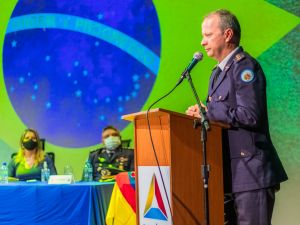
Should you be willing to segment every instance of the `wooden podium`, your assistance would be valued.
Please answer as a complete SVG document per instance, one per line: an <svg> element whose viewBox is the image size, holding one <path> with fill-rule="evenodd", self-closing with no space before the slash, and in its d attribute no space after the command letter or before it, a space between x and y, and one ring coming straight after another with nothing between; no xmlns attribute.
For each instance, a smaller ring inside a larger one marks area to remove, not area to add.
<svg viewBox="0 0 300 225"><path fill-rule="evenodd" d="M149 224L200 225L205 224L204 215L204 203L203 199L204 195L201 171L202 159L201 128L193 129L193 122L195 118L182 114L162 109L154 109L149 112L149 118L153 142L155 147L158 161L160 166L169 168L169 180L167 180L171 195L169 196L171 211L164 221L149 217L144 220L150 220ZM134 122L135 150L136 186L136 197L137 207L136 211L137 219L137 224L142 225L140 221L145 217L146 209L149 209L151 191L140 189L147 176L139 177L139 171L143 168L157 167L157 163L150 139L146 116L146 112L141 112L123 116L123 119ZM208 132L207 145L207 162L210 167L209 178L209 201L210 225L224 225L224 202L223 179L222 148L222 125L215 123L210 123L212 129ZM169 207L166 199L163 203L164 207L159 207L162 212L164 208L168 211ZM141 196L146 196L148 204L141 203ZM166 195L164 189L160 187L160 192L162 196ZM157 181L161 176L156 176Z"/></svg>

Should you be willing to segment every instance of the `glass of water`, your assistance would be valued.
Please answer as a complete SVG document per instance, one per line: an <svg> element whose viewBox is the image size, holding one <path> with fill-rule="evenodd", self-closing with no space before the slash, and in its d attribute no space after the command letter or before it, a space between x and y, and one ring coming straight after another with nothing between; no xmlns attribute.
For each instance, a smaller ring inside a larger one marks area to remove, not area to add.
<svg viewBox="0 0 300 225"><path fill-rule="evenodd" d="M64 175L73 175L73 170L71 166L69 165L65 165L64 168Z"/></svg>

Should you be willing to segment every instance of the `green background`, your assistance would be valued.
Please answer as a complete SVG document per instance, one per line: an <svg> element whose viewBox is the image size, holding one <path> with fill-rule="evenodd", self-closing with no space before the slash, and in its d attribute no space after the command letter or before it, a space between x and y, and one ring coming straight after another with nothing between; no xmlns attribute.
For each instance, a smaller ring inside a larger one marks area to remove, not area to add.
<svg viewBox="0 0 300 225"><path fill-rule="evenodd" d="M299 194L300 178L300 89L299 45L300 33L299 19L300 13L300 1L294 0L270 0L266 1L256 0L245 1L241 0L230 1L222 0L209 1L195 0L153 0L159 19L162 40L160 69L151 93L142 110L146 109L149 105L173 87L177 81L182 70L187 64L196 50L205 51L200 45L201 39L201 23L204 15L213 10L225 8L235 13L241 23L242 33L242 45L244 49L258 59L264 69L267 78L268 104L271 136L289 176L289 181L282 184L282 188L278 195L273 218L273 225L295 225L300 223L298 219L300 198ZM26 127L17 116L9 100L3 77L3 68L2 63L3 49L6 27L17 0L0 0L0 161L8 161L12 152L18 151L19 136ZM46 150L55 152L57 169L61 174L65 165L72 165L76 179L80 178L82 168L89 151L96 148L97 146L79 149L68 149L46 143ZM172 95L155 106L180 112L184 112L188 106L194 103L190 88L187 82L183 82ZM204 55L204 59L193 71L192 76L200 98L204 99L206 95L211 68L217 63ZM133 138L132 124L122 131L123 138ZM99 143L101 134L99 130Z"/></svg>

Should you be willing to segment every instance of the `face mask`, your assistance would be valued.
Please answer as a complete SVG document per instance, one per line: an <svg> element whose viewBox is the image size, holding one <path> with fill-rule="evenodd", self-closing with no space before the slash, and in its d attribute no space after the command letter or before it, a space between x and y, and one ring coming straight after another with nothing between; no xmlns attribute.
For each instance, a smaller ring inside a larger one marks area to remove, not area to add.
<svg viewBox="0 0 300 225"><path fill-rule="evenodd" d="M121 145L121 141L120 137L116 136L111 136L107 138L104 141L105 147L110 150L114 150Z"/></svg>
<svg viewBox="0 0 300 225"><path fill-rule="evenodd" d="M36 149L38 145L37 141L34 141L31 139L27 141L23 141L23 145L25 148L26 149L31 151L32 150Z"/></svg>

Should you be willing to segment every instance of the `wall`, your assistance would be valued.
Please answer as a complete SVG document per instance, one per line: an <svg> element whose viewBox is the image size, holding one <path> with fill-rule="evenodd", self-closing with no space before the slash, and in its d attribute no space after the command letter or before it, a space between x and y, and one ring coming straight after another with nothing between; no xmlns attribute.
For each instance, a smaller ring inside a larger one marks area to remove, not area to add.
<svg viewBox="0 0 300 225"><path fill-rule="evenodd" d="M257 0L245 1L204 1L200 0L178 1L121 1L113 6L107 1L101 5L96 1L57 1L57 5L46 1L32 1L0 0L0 157L1 161L8 161L12 152L17 151L20 134L27 127L34 127L47 141L46 150L55 152L58 171L62 174L64 165L71 165L78 180L89 151L98 147L102 127L108 124L116 124L122 131L123 138L132 138L133 126L119 119L121 115L147 109L149 105L173 87L182 71L197 50L205 51L200 45L201 37L201 21L206 13L219 8L227 8L238 16L242 29L242 47L259 60L266 74L268 85L268 105L271 136L289 176L289 181L283 184L279 193L274 213L273 224L295 225L297 220L297 208L300 198L297 192L300 182L298 170L300 158L300 120L299 99L300 95L299 50L299 25L300 5L299 1L261 1ZM181 112L194 102L188 84L184 82L173 94L155 106ZM204 59L193 71L192 76L200 98L205 99L211 69L216 63L204 55ZM77 17L75 19L59 16L54 27L51 19L41 19L36 24L44 27L29 28L31 23L25 20L17 21L12 19L25 15L48 12ZM80 89L73 88L77 81L80 85ZM9 21L19 22L16 25L9 25ZM79 23L77 27L66 19ZM97 33L97 29L104 29ZM73 78L80 75L78 79Z"/></svg>

